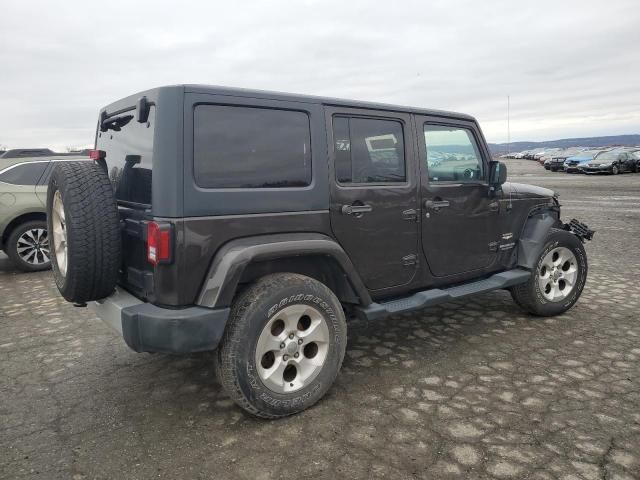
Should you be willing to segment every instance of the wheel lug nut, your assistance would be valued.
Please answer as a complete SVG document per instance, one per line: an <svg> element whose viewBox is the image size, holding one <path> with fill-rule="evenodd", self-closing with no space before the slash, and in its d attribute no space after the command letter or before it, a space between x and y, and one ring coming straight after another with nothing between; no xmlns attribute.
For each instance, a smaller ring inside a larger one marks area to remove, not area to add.
<svg viewBox="0 0 640 480"><path fill-rule="evenodd" d="M293 339L294 338L294 334L292 333L289 335L289 339Z"/></svg>
<svg viewBox="0 0 640 480"><path fill-rule="evenodd" d="M285 354L284 356L283 354L283 360L286 361L289 359L289 356Z"/></svg>
<svg viewBox="0 0 640 480"><path fill-rule="evenodd" d="M294 358L298 358L299 357L299 353L297 352L294 354Z"/></svg>
<svg viewBox="0 0 640 480"><path fill-rule="evenodd" d="M303 342L303 340L302 339L298 339L298 343L300 346Z"/></svg>
<svg viewBox="0 0 640 480"><path fill-rule="evenodd" d="M280 346L281 349L284 349L286 345L284 344L286 343L281 343Z"/></svg>

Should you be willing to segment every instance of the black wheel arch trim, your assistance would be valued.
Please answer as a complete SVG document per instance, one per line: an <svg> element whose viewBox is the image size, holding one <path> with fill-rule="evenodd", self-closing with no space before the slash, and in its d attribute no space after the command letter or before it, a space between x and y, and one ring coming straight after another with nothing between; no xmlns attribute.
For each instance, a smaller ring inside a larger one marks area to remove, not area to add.
<svg viewBox="0 0 640 480"><path fill-rule="evenodd" d="M517 266L531 270L535 267L539 255L544 247L546 238L549 231L553 228L562 228L562 223L559 218L559 209L557 205L550 205L545 208L541 206L534 208L530 213L528 218L525 222L522 232L519 238L517 249Z"/></svg>
<svg viewBox="0 0 640 480"><path fill-rule="evenodd" d="M531 210L528 218L524 225L522 232L519 238L517 252L517 262L516 266L532 270L535 266L538 258L544 247L546 238L550 230L554 228L564 230L569 232L578 237L583 244L585 240L591 240L595 232L574 218L567 224L563 223L560 219L559 203L555 199L555 204L546 206L538 206Z"/></svg>
<svg viewBox="0 0 640 480"><path fill-rule="evenodd" d="M261 235L233 240L222 246L216 254L207 273L196 303L200 306L212 308L225 308L230 306L236 293L242 275L246 268L254 262L290 257L297 257L307 255L322 255L330 257L335 260L358 297L360 306L366 306L372 303L370 295L346 253L336 241L325 235L317 233L291 233L287 234Z"/></svg>

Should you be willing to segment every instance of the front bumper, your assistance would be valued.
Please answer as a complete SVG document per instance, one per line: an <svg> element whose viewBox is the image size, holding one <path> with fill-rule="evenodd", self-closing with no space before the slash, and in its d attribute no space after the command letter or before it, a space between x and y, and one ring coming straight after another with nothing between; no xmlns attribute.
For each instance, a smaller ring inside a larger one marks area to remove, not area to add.
<svg viewBox="0 0 640 480"><path fill-rule="evenodd" d="M145 303L122 289L117 289L114 293L106 298L89 305L101 319L120 334L131 349L138 352L153 352L175 354L183 354L216 349L221 339L229 314L229 309L211 309L197 306L180 309L163 308L149 303Z"/></svg>
<svg viewBox="0 0 640 480"><path fill-rule="evenodd" d="M580 169L585 173L606 173L610 172L612 167L610 166L584 166Z"/></svg>

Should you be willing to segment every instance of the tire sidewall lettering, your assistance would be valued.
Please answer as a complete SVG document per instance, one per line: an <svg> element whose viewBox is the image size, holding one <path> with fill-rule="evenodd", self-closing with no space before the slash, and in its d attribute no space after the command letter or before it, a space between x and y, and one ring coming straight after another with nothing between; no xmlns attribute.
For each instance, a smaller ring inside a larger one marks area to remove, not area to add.
<svg viewBox="0 0 640 480"><path fill-rule="evenodd" d="M255 346L261 330L268 320L285 307L297 304L304 304L309 305L320 310L332 334L332 340L329 353L326 362L336 361L342 348L340 337L341 328L339 319L333 307L324 299L318 295L303 293L288 295L273 303L266 309L260 326L254 330L255 334L252 335L252 341L246 346L249 350L245 370L247 381L247 386L251 390L250 395L272 407L290 409L300 407L316 397L320 391L324 389L326 383L323 376L326 370L322 370L310 385L300 390L296 396L286 398L268 389L259 377L255 362Z"/></svg>

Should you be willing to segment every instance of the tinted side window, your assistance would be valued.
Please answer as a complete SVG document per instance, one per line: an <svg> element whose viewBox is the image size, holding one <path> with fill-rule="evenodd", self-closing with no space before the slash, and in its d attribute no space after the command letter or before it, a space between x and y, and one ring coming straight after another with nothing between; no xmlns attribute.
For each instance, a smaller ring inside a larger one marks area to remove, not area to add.
<svg viewBox="0 0 640 480"><path fill-rule="evenodd" d="M482 159L475 138L469 129L449 126L424 124L424 130L427 168L429 180L433 182L447 181L464 182L475 182L484 179L484 171Z"/></svg>
<svg viewBox="0 0 640 480"><path fill-rule="evenodd" d="M341 183L387 183L404 182L406 178L405 153L404 146L403 128L401 123L393 120L370 119L351 117L334 117L333 123L336 180Z"/></svg>
<svg viewBox="0 0 640 480"><path fill-rule="evenodd" d="M35 186L46 168L48 162L35 162L26 164L19 165L8 170L1 174L0 175L0 182L3 182L18 185L33 185Z"/></svg>
<svg viewBox="0 0 640 480"><path fill-rule="evenodd" d="M194 117L194 172L197 185L207 188L254 188L299 187L310 185L311 181L310 127L308 114L296 111L232 106L210 105L200 105L195 108Z"/></svg>

